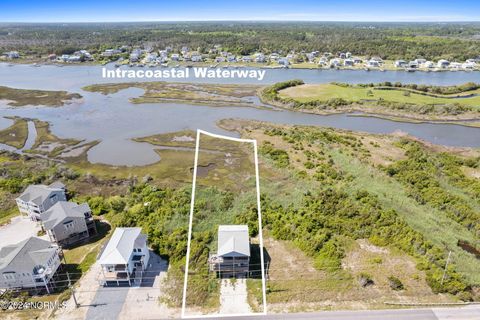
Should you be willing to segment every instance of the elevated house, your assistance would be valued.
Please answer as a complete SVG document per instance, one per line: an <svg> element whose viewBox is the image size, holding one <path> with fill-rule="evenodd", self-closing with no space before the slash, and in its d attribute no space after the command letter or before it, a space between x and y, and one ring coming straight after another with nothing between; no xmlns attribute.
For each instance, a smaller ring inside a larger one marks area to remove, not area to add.
<svg viewBox="0 0 480 320"><path fill-rule="evenodd" d="M30 185L16 200L17 205L20 213L29 216L32 221L40 221L43 213L59 201L66 201L66 193L65 186L59 182L55 182L48 186L44 185Z"/></svg>
<svg viewBox="0 0 480 320"><path fill-rule="evenodd" d="M150 255L147 245L147 236L141 233L141 228L116 228L111 238L105 247L98 261L101 266L105 286L113 282L119 285L122 283L131 285L136 284L141 284L144 272L147 268Z"/></svg>
<svg viewBox="0 0 480 320"><path fill-rule="evenodd" d="M0 251L0 289L41 289L45 288L46 292L50 293L54 287L54 277L61 264L60 253L60 249L48 241L35 237L31 237L21 242L13 245L4 246Z"/></svg>
<svg viewBox="0 0 480 320"><path fill-rule="evenodd" d="M245 277L249 274L250 251L250 245L248 229L248 225L220 225L218 230L217 253L211 254L209 260L210 270L218 273L220 277Z"/></svg>
<svg viewBox="0 0 480 320"><path fill-rule="evenodd" d="M43 228L45 229L51 241L63 246L69 246L78 242L86 240L92 235L97 233L95 222L92 216L91 210L87 203L79 205L73 202L59 201L43 214L42 221Z"/></svg>

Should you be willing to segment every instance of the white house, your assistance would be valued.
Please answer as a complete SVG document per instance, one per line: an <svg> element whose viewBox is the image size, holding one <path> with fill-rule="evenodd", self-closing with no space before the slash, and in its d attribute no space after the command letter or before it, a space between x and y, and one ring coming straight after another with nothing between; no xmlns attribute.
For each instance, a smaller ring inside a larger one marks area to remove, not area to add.
<svg viewBox="0 0 480 320"><path fill-rule="evenodd" d="M52 289L52 280L59 267L61 264L59 248L48 241L35 237L31 237L19 243L5 246L0 249L0 289L30 289L35 288L46 289L47 293L50 293Z"/></svg>
<svg viewBox="0 0 480 320"><path fill-rule="evenodd" d="M447 68L450 64L451 63L447 60L442 59L437 62L437 67L440 68Z"/></svg>
<svg viewBox="0 0 480 320"><path fill-rule="evenodd" d="M366 66L369 67L380 67L380 62L377 60L371 59L367 61Z"/></svg>
<svg viewBox="0 0 480 320"><path fill-rule="evenodd" d="M147 268L150 255L147 245L147 236L141 233L141 228L116 228L111 238L105 247L98 261L101 267L104 278L104 284L115 283L118 285L122 282L130 285L135 284L141 284L144 272Z"/></svg>
<svg viewBox="0 0 480 320"><path fill-rule="evenodd" d="M40 221L42 214L59 201L66 201L65 186L59 182L55 182L48 186L44 185L30 185L16 200L17 205L20 212L22 214L28 215L32 221Z"/></svg>
<svg viewBox="0 0 480 320"><path fill-rule="evenodd" d="M209 256L210 271L218 272L220 277L224 276L231 277L242 276L247 276L249 271L250 251L250 245L249 234L247 225L220 225L218 229L217 252Z"/></svg>
<svg viewBox="0 0 480 320"><path fill-rule="evenodd" d="M404 60L396 60L394 63L395 67L400 68L404 68L406 65L408 63Z"/></svg>
<svg viewBox="0 0 480 320"><path fill-rule="evenodd" d="M11 52L7 52L4 54L7 58L12 59L16 59L20 57L19 53L16 51L9 51Z"/></svg>

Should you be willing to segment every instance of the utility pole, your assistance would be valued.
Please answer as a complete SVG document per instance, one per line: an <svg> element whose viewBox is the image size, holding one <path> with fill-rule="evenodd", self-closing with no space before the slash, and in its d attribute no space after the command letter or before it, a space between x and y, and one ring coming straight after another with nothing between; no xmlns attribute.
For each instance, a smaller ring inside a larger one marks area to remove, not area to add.
<svg viewBox="0 0 480 320"><path fill-rule="evenodd" d="M450 260L451 254L451 249L449 252L445 266L444 272L441 280L441 281L442 286L445 279L447 268Z"/></svg>
<svg viewBox="0 0 480 320"><path fill-rule="evenodd" d="M72 293L72 296L75 304L75 308L78 308L79 306L79 305L76 298L75 292L75 288L72 286L70 277L68 272L66 272L66 273L68 280L68 286Z"/></svg>

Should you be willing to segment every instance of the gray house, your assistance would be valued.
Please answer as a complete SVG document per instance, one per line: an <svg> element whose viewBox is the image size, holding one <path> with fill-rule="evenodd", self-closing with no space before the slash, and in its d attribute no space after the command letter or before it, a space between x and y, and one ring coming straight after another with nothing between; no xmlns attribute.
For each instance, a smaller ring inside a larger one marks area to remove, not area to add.
<svg viewBox="0 0 480 320"><path fill-rule="evenodd" d="M54 285L52 279L61 264L60 259L60 252L59 248L48 241L33 237L31 237L21 242L16 244L3 247L0 251L0 289L20 289L45 288L49 294Z"/></svg>
<svg viewBox="0 0 480 320"><path fill-rule="evenodd" d="M91 210L87 203L79 205L73 202L59 201L49 209L42 215L42 223L44 228L49 236L51 241L63 246L68 246L83 240L85 240L97 232L94 220L92 216Z"/></svg>
<svg viewBox="0 0 480 320"><path fill-rule="evenodd" d="M147 236L141 232L141 228L132 227L134 228L116 228L112 236L103 251L98 261L101 266L104 279L104 284L115 283L118 285L121 283L136 284L141 284L144 272L147 269L150 256L149 250L147 246Z"/></svg>
<svg viewBox="0 0 480 320"><path fill-rule="evenodd" d="M55 182L48 186L44 185L29 185L26 189L16 200L20 213L27 215L31 218L31 220L37 221L41 220L42 214L57 202L60 201L66 201L65 186L59 182Z"/></svg>
<svg viewBox="0 0 480 320"><path fill-rule="evenodd" d="M216 272L218 272L220 277L224 276L229 277L247 276L249 271L250 251L250 245L248 227L247 225L220 225L218 230L217 253L215 254L211 254L209 258L210 270Z"/></svg>

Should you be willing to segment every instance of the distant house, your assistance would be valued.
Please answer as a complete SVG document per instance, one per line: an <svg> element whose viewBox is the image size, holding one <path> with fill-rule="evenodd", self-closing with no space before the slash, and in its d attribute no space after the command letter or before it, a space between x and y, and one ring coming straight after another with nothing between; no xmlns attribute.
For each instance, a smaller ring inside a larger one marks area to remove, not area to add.
<svg viewBox="0 0 480 320"><path fill-rule="evenodd" d="M396 60L394 63L395 67L400 68L404 68L407 64L408 63L404 60Z"/></svg>
<svg viewBox="0 0 480 320"><path fill-rule="evenodd" d="M380 62L377 60L371 59L367 61L366 66L369 67L380 67Z"/></svg>
<svg viewBox="0 0 480 320"><path fill-rule="evenodd" d="M347 59L352 57L352 56L351 52L346 52L345 56Z"/></svg>
<svg viewBox="0 0 480 320"><path fill-rule="evenodd" d="M434 67L434 63L431 61L425 61L421 66L424 68L432 68Z"/></svg>
<svg viewBox="0 0 480 320"><path fill-rule="evenodd" d="M437 62L437 67L440 68L447 68L450 64L451 63L447 60L442 59Z"/></svg>
<svg viewBox="0 0 480 320"><path fill-rule="evenodd" d="M349 58L348 58L344 60L344 66L349 67L354 66L354 60Z"/></svg>
<svg viewBox="0 0 480 320"><path fill-rule="evenodd" d="M16 51L9 51L11 52L7 52L3 54L9 59L16 59L20 57L19 53Z"/></svg>
<svg viewBox="0 0 480 320"><path fill-rule="evenodd" d="M49 236L51 241L63 246L68 246L83 240L85 240L97 232L95 224L90 208L86 202L80 205L73 202L59 201L49 209L42 215L42 224L44 228Z"/></svg>
<svg viewBox="0 0 480 320"><path fill-rule="evenodd" d="M266 62L266 58L264 54L262 53L256 53L254 56L254 58L255 62L259 63L263 63Z"/></svg>
<svg viewBox="0 0 480 320"><path fill-rule="evenodd" d="M279 58L277 62L279 63L277 64L279 64L286 67L287 66L289 65L289 61L288 58Z"/></svg>
<svg viewBox="0 0 480 320"><path fill-rule="evenodd" d="M462 68L465 69L474 69L476 67L476 63L474 62L466 62L462 64Z"/></svg>
<svg viewBox="0 0 480 320"><path fill-rule="evenodd" d="M194 62L202 62L203 60L202 56L199 54L195 54L191 56L191 61Z"/></svg>
<svg viewBox="0 0 480 320"><path fill-rule="evenodd" d="M419 67L419 63L416 61L411 61L409 62L407 67L411 69L417 69Z"/></svg>
<svg viewBox="0 0 480 320"><path fill-rule="evenodd" d="M248 56L244 56L240 59L242 59L242 62L246 62L247 63L252 62L252 57Z"/></svg>
<svg viewBox="0 0 480 320"><path fill-rule="evenodd" d="M334 58L336 59L331 59L329 63L329 64L331 68L335 67L339 67L341 64L341 63L340 59Z"/></svg>
<svg viewBox="0 0 480 320"><path fill-rule="evenodd" d="M462 64L458 62L451 62L449 66L452 69L460 69L462 66Z"/></svg>
<svg viewBox="0 0 480 320"><path fill-rule="evenodd" d="M174 61L179 61L180 59L180 55L178 54L172 54L171 56L171 60Z"/></svg>
<svg viewBox="0 0 480 320"><path fill-rule="evenodd" d="M250 252L250 245L248 229L248 225L220 225L218 229L217 252L216 254L211 254L209 258L210 270L213 271L218 272L220 277L225 276L230 277L247 276L249 272Z"/></svg>
<svg viewBox="0 0 480 320"><path fill-rule="evenodd" d="M148 266L148 262L150 257L147 245L147 236L141 233L141 228L116 228L111 238L105 247L98 261L101 266L105 285L112 283L128 283L129 285L136 284L141 284L144 272Z"/></svg>
<svg viewBox="0 0 480 320"><path fill-rule="evenodd" d="M31 237L21 242L13 245L7 245L0 249L0 289L21 289L44 288L49 294L53 287L52 279L60 266L61 265L59 248L48 241L33 237Z"/></svg>
<svg viewBox="0 0 480 320"><path fill-rule="evenodd" d="M16 200L17 205L20 212L21 213L29 216L32 221L40 221L43 213L59 201L66 201L65 186L59 182L55 182L48 186L44 185L30 185Z"/></svg>
<svg viewBox="0 0 480 320"><path fill-rule="evenodd" d="M219 63L224 62L225 62L226 58L225 60L225 57L221 56L219 56L215 58L215 62Z"/></svg>
<svg viewBox="0 0 480 320"><path fill-rule="evenodd" d="M418 58L414 60L417 64L419 66L425 63L427 60L423 58Z"/></svg>

